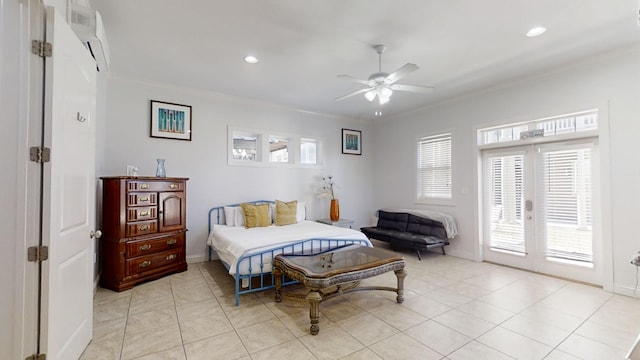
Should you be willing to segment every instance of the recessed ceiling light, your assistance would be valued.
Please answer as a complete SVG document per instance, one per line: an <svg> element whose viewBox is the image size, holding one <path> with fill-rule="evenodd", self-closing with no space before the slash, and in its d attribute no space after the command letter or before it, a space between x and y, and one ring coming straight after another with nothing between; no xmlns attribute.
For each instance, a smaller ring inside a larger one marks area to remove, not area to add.
<svg viewBox="0 0 640 360"><path fill-rule="evenodd" d="M258 62L258 59L255 57L251 55L244 57L244 61L247 63L254 64Z"/></svg>
<svg viewBox="0 0 640 360"><path fill-rule="evenodd" d="M374 114L375 116L380 117L382 116L382 111L375 111Z"/></svg>
<svg viewBox="0 0 640 360"><path fill-rule="evenodd" d="M527 37L535 37L543 34L547 30L545 27L541 27L535 27L529 30L526 34Z"/></svg>

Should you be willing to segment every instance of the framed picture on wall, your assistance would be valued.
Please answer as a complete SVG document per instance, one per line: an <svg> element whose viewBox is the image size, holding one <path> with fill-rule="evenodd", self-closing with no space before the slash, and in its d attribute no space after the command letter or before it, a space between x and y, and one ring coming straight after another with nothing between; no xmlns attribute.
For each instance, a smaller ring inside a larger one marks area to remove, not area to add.
<svg viewBox="0 0 640 360"><path fill-rule="evenodd" d="M357 130L346 129L342 129L342 153L347 154L362 155L362 144L361 131Z"/></svg>
<svg viewBox="0 0 640 360"><path fill-rule="evenodd" d="M192 129L192 106L151 100L150 137L163 138L191 141Z"/></svg>

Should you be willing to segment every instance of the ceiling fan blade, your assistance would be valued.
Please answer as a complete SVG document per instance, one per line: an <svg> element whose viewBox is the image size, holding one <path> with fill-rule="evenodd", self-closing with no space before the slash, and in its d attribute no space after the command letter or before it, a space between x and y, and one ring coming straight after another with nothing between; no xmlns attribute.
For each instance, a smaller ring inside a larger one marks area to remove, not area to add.
<svg viewBox="0 0 640 360"><path fill-rule="evenodd" d="M355 82L369 86L372 86L372 84L370 81L366 80L359 79L348 75L338 75L339 78Z"/></svg>
<svg viewBox="0 0 640 360"><path fill-rule="evenodd" d="M365 88L346 95L340 97L335 99L337 101L339 101L353 96L367 92L373 89L371 88Z"/></svg>
<svg viewBox="0 0 640 360"><path fill-rule="evenodd" d="M419 69L420 68L416 65L411 63L408 63L403 66L394 72L388 75L385 79L385 83L388 84L392 84L399 80L410 73L415 71Z"/></svg>
<svg viewBox="0 0 640 360"><path fill-rule="evenodd" d="M398 84L393 84L389 86L393 90L410 92L421 93L431 93L434 89L434 87L430 86L407 85Z"/></svg>

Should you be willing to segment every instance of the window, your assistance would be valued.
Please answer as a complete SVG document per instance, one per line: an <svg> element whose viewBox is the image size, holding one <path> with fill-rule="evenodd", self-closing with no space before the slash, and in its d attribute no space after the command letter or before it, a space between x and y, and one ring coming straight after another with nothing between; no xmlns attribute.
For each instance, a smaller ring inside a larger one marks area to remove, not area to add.
<svg viewBox="0 0 640 360"><path fill-rule="evenodd" d="M428 136L420 138L417 143L417 201L432 200L452 200L452 133L444 133L438 135Z"/></svg>
<svg viewBox="0 0 640 360"><path fill-rule="evenodd" d="M228 142L227 149L227 160L229 166L272 167L290 167L321 168L323 164L323 141L321 137L309 136L303 137L297 134L274 132L256 129L244 128L237 128L230 126L227 129Z"/></svg>
<svg viewBox="0 0 640 360"><path fill-rule="evenodd" d="M289 163L289 139L274 136L270 136L269 141L269 161L272 162Z"/></svg>
<svg viewBox="0 0 640 360"><path fill-rule="evenodd" d="M317 155L318 147L318 142L316 139L306 138L300 138L300 163L302 164L313 165L318 163Z"/></svg>
<svg viewBox="0 0 640 360"><path fill-rule="evenodd" d="M482 129L478 131L478 145L486 145L506 142L526 140L531 137L545 137L596 130L598 129L598 117L597 110L586 111L554 117L530 121L525 123L511 124L504 126Z"/></svg>
<svg viewBox="0 0 640 360"><path fill-rule="evenodd" d="M259 141L260 135L254 134L242 133L238 132L233 134L233 141L232 158L233 160L248 161L260 161L259 154Z"/></svg>

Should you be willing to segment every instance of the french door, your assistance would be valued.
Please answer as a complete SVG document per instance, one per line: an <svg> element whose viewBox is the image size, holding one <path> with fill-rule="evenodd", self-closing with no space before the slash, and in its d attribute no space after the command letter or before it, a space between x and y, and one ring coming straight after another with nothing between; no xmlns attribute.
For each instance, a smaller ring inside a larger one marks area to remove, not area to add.
<svg viewBox="0 0 640 360"><path fill-rule="evenodd" d="M602 284L601 247L597 190L599 182L597 176L598 172L597 141L593 139L509 147L483 151L483 256L485 260L520 268L595 284Z"/></svg>

